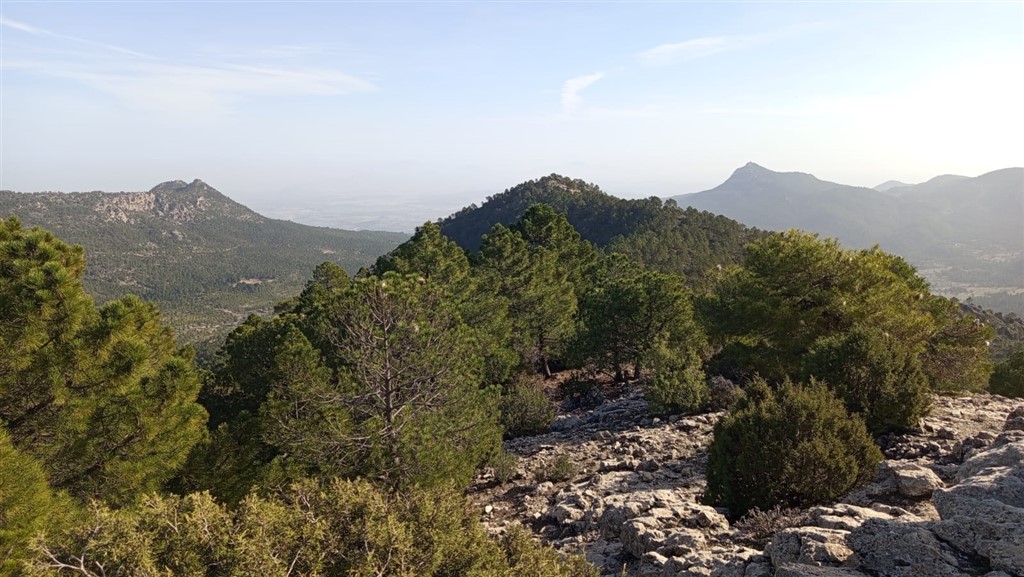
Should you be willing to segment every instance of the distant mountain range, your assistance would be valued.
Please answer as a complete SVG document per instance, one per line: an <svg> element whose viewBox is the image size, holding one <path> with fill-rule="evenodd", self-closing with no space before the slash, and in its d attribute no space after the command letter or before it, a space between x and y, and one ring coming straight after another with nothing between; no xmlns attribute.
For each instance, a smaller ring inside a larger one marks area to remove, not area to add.
<svg viewBox="0 0 1024 577"><path fill-rule="evenodd" d="M975 177L943 176L915 186L891 181L870 189L822 181L807 173L778 173L751 163L739 169L722 185L701 193L679 196L667 204L655 197L631 200L614 197L585 181L554 175L528 181L463 209L440 221L443 232L471 252L495 223L512 224L533 203L547 203L564 213L584 238L662 270L681 273L698 282L708 267L738 262L744 245L771 230L799 228L838 238L850 248L876 245L907 258L931 281L934 291L994 309L1024 315L1024 168L1010 168ZM0 190L0 217L17 216L26 226L40 226L87 250L86 287L101 303L130 292L156 302L186 341L214 341L251 312L268 312L274 304L297 294L317 263L333 261L352 273L409 238L405 233L354 231L315 227L265 217L232 200L200 180L165 182L146 192L19 193Z"/></svg>
<svg viewBox="0 0 1024 577"><path fill-rule="evenodd" d="M901 255L918 268L938 293L965 299L969 297L988 307L1024 315L1024 168L1006 168L975 177L944 175L914 186L892 180L870 189L824 181L810 174L795 172L775 172L751 162L735 171L729 179L711 190L673 197L679 204L728 216L750 226L772 230L802 229L837 238L846 246L858 248L879 244L884 250Z"/></svg>
<svg viewBox="0 0 1024 577"><path fill-rule="evenodd" d="M26 226L41 226L68 242L80 244L87 250L86 288L100 303L130 292L157 303L184 340L201 341L220 337L251 312L269 312L274 304L298 293L316 265L331 260L352 273L409 238L403 233L356 231L321 228L266 218L232 200L200 180L164 182L147 192L18 193L0 190L0 217L17 216Z"/></svg>

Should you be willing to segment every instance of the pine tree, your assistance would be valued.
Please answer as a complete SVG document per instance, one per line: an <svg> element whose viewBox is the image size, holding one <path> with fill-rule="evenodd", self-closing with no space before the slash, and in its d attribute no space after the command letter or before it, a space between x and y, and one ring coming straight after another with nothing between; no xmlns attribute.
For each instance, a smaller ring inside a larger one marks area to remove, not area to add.
<svg viewBox="0 0 1024 577"><path fill-rule="evenodd" d="M517 355L510 345L512 327L508 317L508 300L490 292L472 268L465 252L456 244L442 235L440 228L436 223L427 222L416 230L412 238L387 255L380 257L374 267L374 273L379 276L390 271L408 275L418 275L445 294L445 299L453 304L466 324L475 329L479 352L483 356L486 385L506 382L517 361Z"/></svg>
<svg viewBox="0 0 1024 577"><path fill-rule="evenodd" d="M558 264L558 253L540 248L533 250L520 234L501 225L496 225L490 235L485 236L479 257L478 266L485 287L509 303L509 317L513 325L514 345L526 366L535 366L546 376L551 376L550 361L563 353L564 347L574 332L574 317L577 306L574 288L569 279L569 271Z"/></svg>
<svg viewBox="0 0 1024 577"><path fill-rule="evenodd" d="M497 448L500 438L494 392L481 387L482 364L474 338L474 331L463 323L454 305L446 301L444 292L418 276L405 276L390 272L381 277L370 276L356 281L346 292L339 329L330 354L340 368L332 372L304 336L291 330L275 351L269 400L262 410L267 441L317 469L334 474L360 474L396 487L410 484L467 483L476 467Z"/></svg>
<svg viewBox="0 0 1024 577"><path fill-rule="evenodd" d="M40 229L25 231L15 219L0 223L0 342L7 353L0 360L0 419L15 448L41 462L51 485L80 497L102 498L114 503L132 500L141 492L155 489L181 465L190 448L202 437L206 413L196 402L199 384L190 349L179 349L170 328L163 324L156 307L130 295L97 309L80 284L85 265L81 248L68 246Z"/></svg>

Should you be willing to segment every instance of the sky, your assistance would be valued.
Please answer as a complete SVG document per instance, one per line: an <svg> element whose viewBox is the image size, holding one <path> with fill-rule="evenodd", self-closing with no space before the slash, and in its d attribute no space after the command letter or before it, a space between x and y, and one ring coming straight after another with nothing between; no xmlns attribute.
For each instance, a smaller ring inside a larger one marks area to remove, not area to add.
<svg viewBox="0 0 1024 577"><path fill-rule="evenodd" d="M556 173L598 184L606 192L626 197L669 196L713 188L749 160L778 171L800 171L845 184L873 186L890 179L914 183L942 174L977 175L1024 162L1024 2L215 2L60 2L0 0L0 189L23 191L144 191L163 181L201 179L236 200L267 214L319 224L396 227L380 214L403 211L420 223L528 180Z"/></svg>

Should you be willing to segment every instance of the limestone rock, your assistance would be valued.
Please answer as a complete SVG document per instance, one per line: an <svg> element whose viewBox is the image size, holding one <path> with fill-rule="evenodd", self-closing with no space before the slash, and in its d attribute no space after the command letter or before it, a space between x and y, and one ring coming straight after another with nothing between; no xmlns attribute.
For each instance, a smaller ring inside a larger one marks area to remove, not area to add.
<svg viewBox="0 0 1024 577"><path fill-rule="evenodd" d="M936 534L959 549L986 558L992 568L1024 576L1024 462L1018 461L1014 466L986 468L948 490L936 491L934 501L942 519L934 528ZM1003 458L1014 453L1011 444L976 456L984 459L988 453L999 452L999 456L985 462L1002 462Z"/></svg>
<svg viewBox="0 0 1024 577"><path fill-rule="evenodd" d="M620 530L620 538L623 549L638 558L642 558L647 552L656 550L665 544L665 531L660 530L660 523L652 517L639 517L627 521Z"/></svg>
<svg viewBox="0 0 1024 577"><path fill-rule="evenodd" d="M895 461L886 461L882 464L894 478L898 489L902 495L913 498L930 496L935 489L945 486L942 481L932 470L917 464Z"/></svg>
<svg viewBox="0 0 1024 577"><path fill-rule="evenodd" d="M1017 501L1009 481L1002 476L1024 457L1024 430L1017 430L1015 420L1024 416L1006 417L1021 402L987 394L959 397L934 397L932 412L920 429L886 439L886 454L902 459L881 464L873 482L843 497L841 502L812 508L788 520L801 524L776 534L765 549L752 549L751 535L731 527L721 511L702 503L708 445L722 413L653 418L639 386L585 403L564 403L553 432L508 440L504 448L518 456L522 475L503 484L483 475L468 493L481 511L492 504L492 512L480 516L488 531L499 536L515 521L532 527L537 537L561 552L583 554L607 577L679 577L683 576L728 577L959 577L966 575L989 577L1024 577L1012 562L1018 531L1002 507ZM537 483L529 473L560 457L569 458L585 472L567 481ZM941 518L932 502L947 499ZM897 473L905 479L903 488L897 483ZM932 499L920 484L933 489Z"/></svg>
<svg viewBox="0 0 1024 577"><path fill-rule="evenodd" d="M961 482L990 467L1010 467L1024 462L1024 431L1020 432L1020 440L1016 439L1015 431L1000 433L989 449L978 453L966 461L961 465L957 474L957 480Z"/></svg>
<svg viewBox="0 0 1024 577"><path fill-rule="evenodd" d="M839 567L821 567L809 565L793 563L788 563L776 568L775 577L865 577L865 574L852 569Z"/></svg>
<svg viewBox="0 0 1024 577"><path fill-rule="evenodd" d="M846 544L847 531L814 527L801 527L782 530L775 535L766 550L776 568L787 563L799 563L817 565L842 565L853 553Z"/></svg>
<svg viewBox="0 0 1024 577"><path fill-rule="evenodd" d="M832 506L817 506L808 511L811 524L817 527L840 530L851 531L870 519L878 519L889 520L899 517L909 521L920 521L920 519L908 512L898 508L882 506L875 508L862 507L844 503L840 503Z"/></svg>
<svg viewBox="0 0 1024 577"><path fill-rule="evenodd" d="M914 524L880 520L869 520L848 535L847 543L857 556L850 561L862 569L874 574L884 575L888 577L969 577L959 570L959 561L954 552L938 540L925 524Z"/></svg>

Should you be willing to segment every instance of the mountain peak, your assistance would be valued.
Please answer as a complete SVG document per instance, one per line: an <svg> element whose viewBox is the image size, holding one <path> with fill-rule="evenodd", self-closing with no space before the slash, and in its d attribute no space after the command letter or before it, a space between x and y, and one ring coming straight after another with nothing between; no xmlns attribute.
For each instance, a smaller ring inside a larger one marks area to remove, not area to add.
<svg viewBox="0 0 1024 577"><path fill-rule="evenodd" d="M746 178L767 175L774 172L754 162L747 162L746 164L734 171L731 178L737 178L735 177Z"/></svg>
<svg viewBox="0 0 1024 577"><path fill-rule="evenodd" d="M151 189L149 192L154 193L218 193L218 191L200 179L196 178L190 183L180 180L167 181L159 184Z"/></svg>
<svg viewBox="0 0 1024 577"><path fill-rule="evenodd" d="M889 180L873 187L872 188L877 191L882 192L886 192L892 189L913 186L907 183L895 180Z"/></svg>
<svg viewBox="0 0 1024 577"><path fill-rule="evenodd" d="M752 162L748 162L735 170L726 182L739 183L749 183L758 181L762 181L770 179L775 175L779 174L756 163Z"/></svg>

